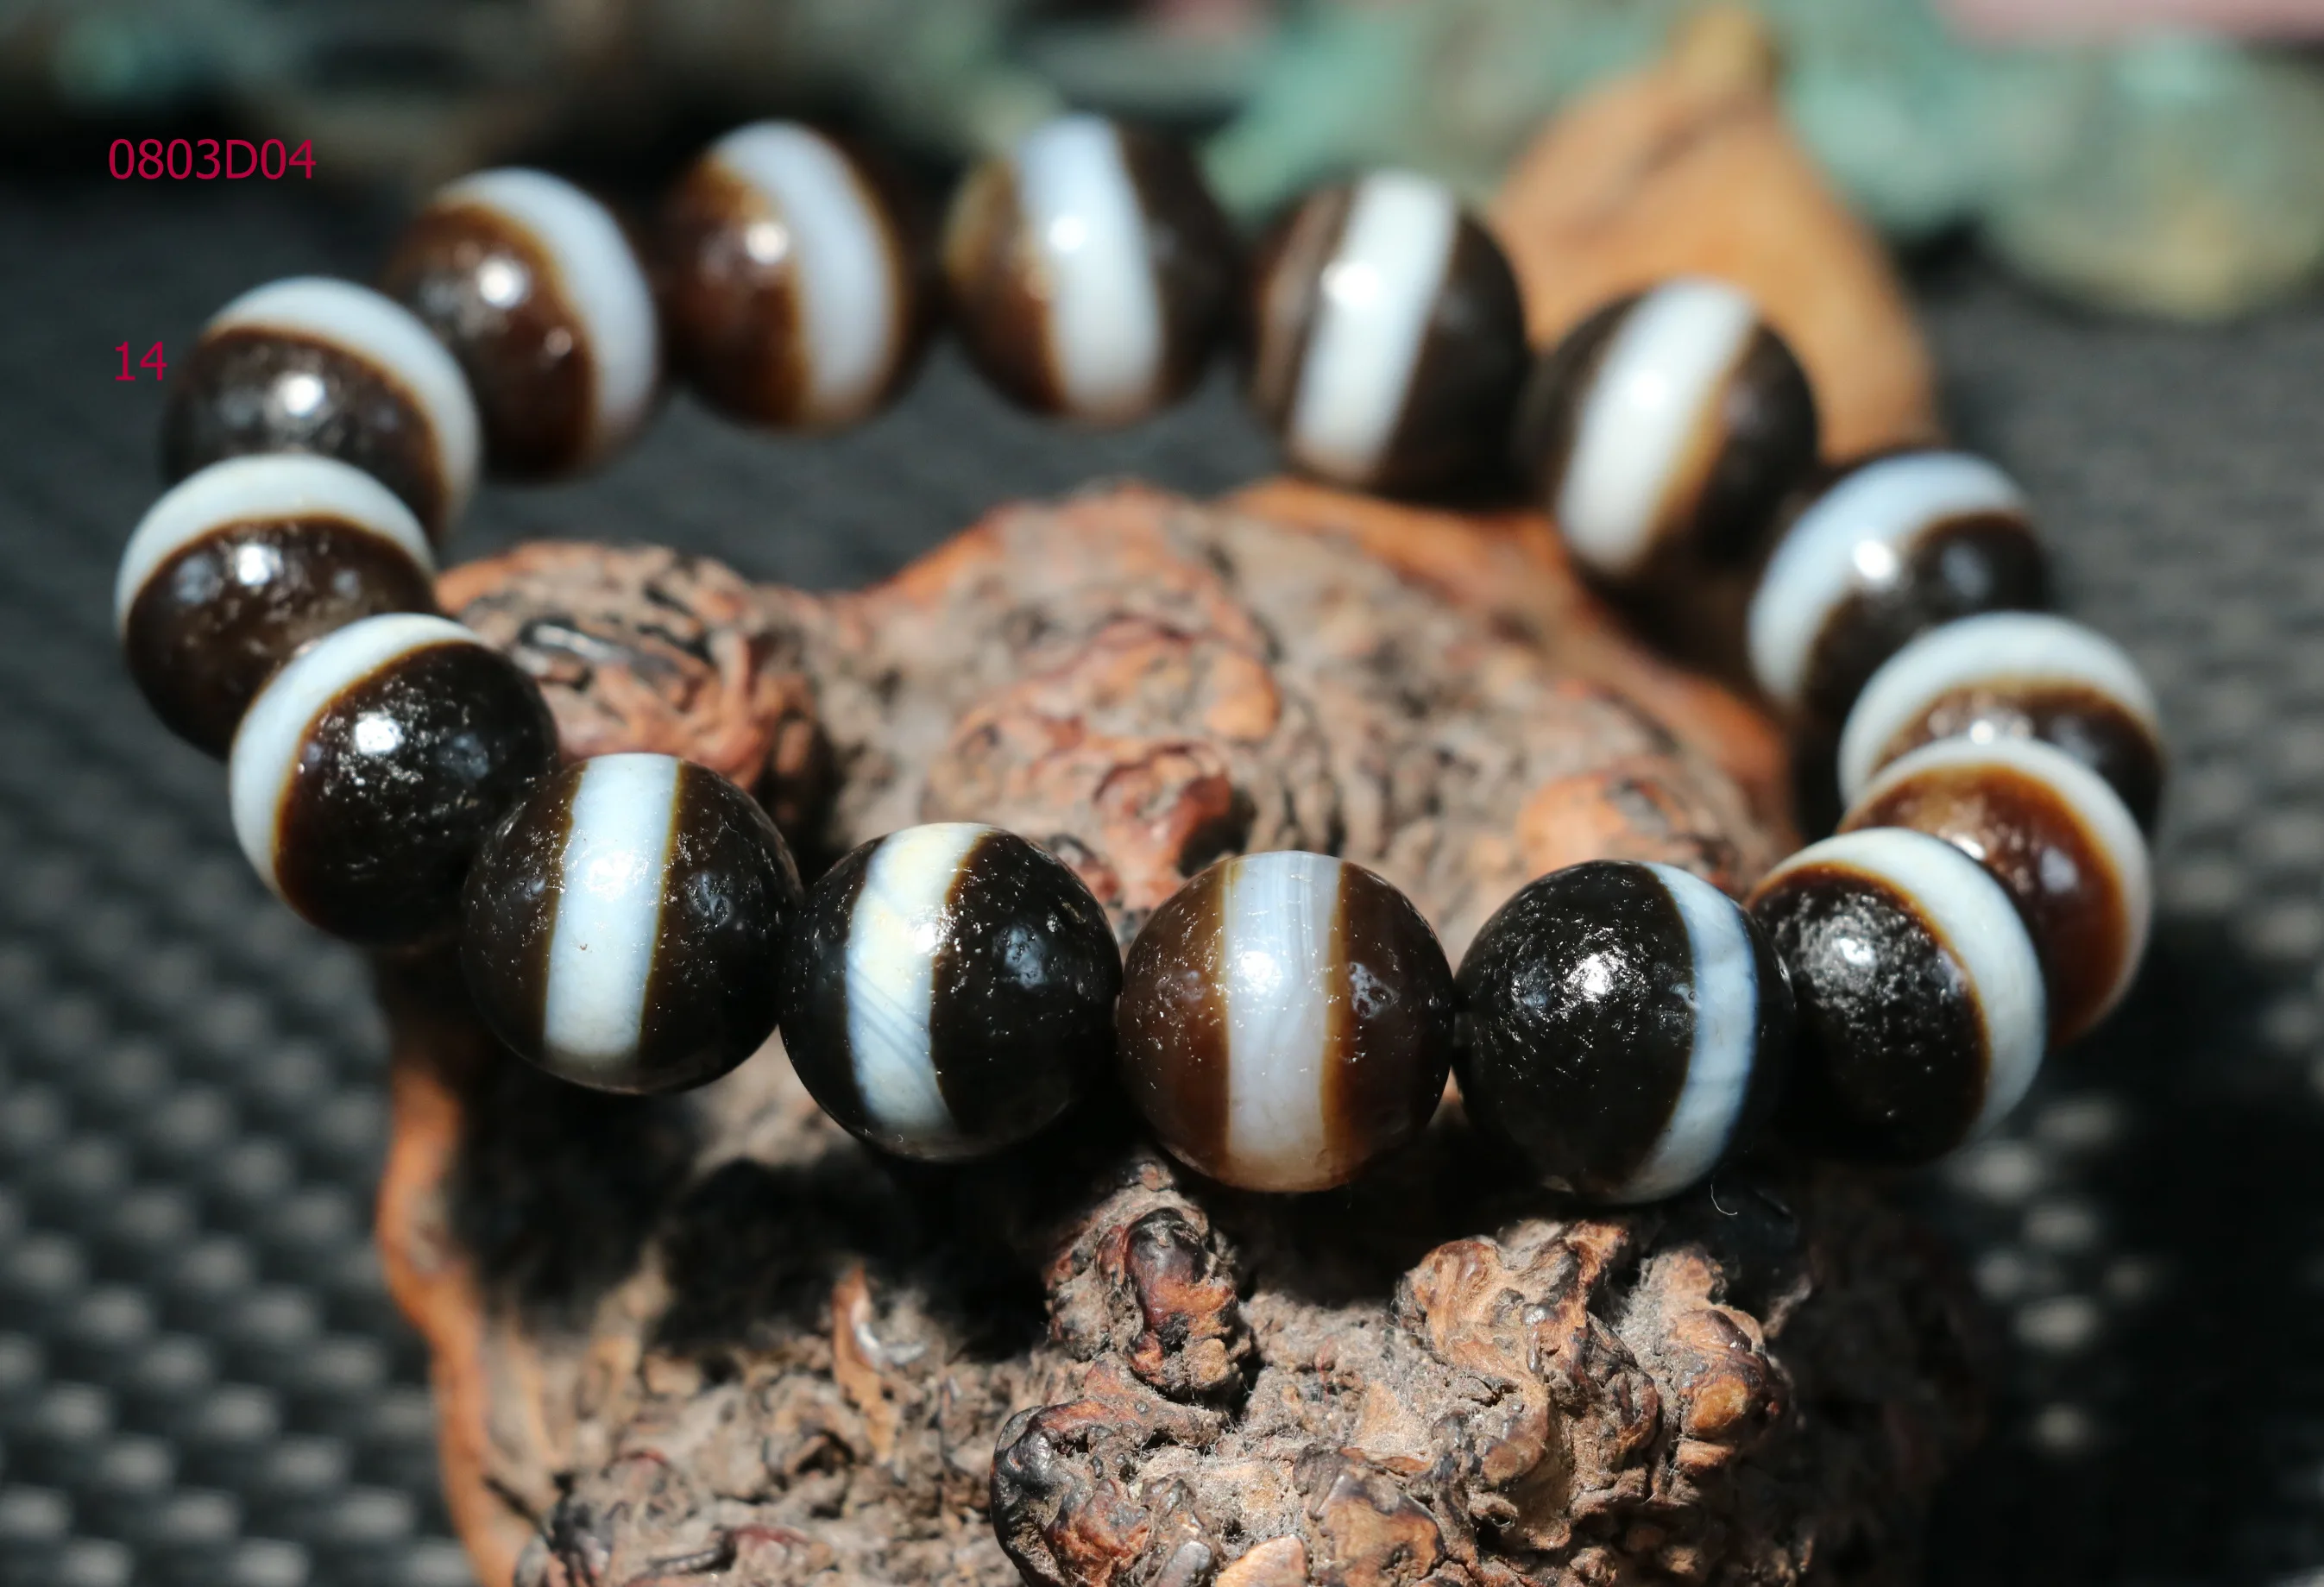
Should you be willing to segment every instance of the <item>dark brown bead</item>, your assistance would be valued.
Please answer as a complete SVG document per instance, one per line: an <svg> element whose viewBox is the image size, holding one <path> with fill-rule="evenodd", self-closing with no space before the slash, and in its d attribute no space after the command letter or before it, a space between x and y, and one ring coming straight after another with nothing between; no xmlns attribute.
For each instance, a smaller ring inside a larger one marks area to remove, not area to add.
<svg viewBox="0 0 2324 1587"><path fill-rule="evenodd" d="M1842 831L1871 826L1905 827L1941 838L1978 862L2009 893L2043 961L2052 1044L2070 1042L2094 1026L2126 992L2143 954L2151 910L2151 886L2145 846L2126 807L2098 775L2052 746L2024 739L1979 743L1955 738L1926 746L1886 767L1844 817Z"/></svg>
<svg viewBox="0 0 2324 1587"><path fill-rule="evenodd" d="M288 453L226 460L173 488L145 517L124 555L116 590L116 619L131 676L164 724L198 748L223 757L251 700L266 679L302 644L356 619L382 613L434 611L430 556L423 531L407 509L371 476L330 459Z"/></svg>
<svg viewBox="0 0 2324 1587"><path fill-rule="evenodd" d="M370 617L336 631L284 666L254 701L235 738L229 770L235 835L259 874L301 917L323 930L365 946L401 946L431 938L453 923L463 880L479 844L533 780L556 765L557 729L536 686L513 663L443 618L401 614Z"/></svg>
<svg viewBox="0 0 2324 1587"><path fill-rule="evenodd" d="M171 378L163 427L163 470L173 482L223 458L254 453L306 452L338 458L374 476L406 503L439 546L474 487L479 442L475 410L457 364L402 307L358 285L319 278L292 278L254 290L218 312Z"/></svg>
<svg viewBox="0 0 2324 1587"><path fill-rule="evenodd" d="M1323 855L1271 852L1222 861L1201 873L1156 911L1131 946L1117 1016L1125 1086L1165 1147L1192 1167L1238 1188L1288 1192L1323 1189L1343 1183L1422 1130L1439 1102L1452 1056L1454 993L1451 972L1434 934L1404 895L1363 868Z"/></svg>
<svg viewBox="0 0 2324 1587"><path fill-rule="evenodd" d="M1517 427L1518 464L1578 558L1597 576L1623 586L1664 582L1751 561L1761 553L1783 497L1806 478L1817 457L1818 424L1812 394L1797 359L1744 293L1720 281L1687 277L1616 301L1588 318L1541 360L1529 383Z"/></svg>
<svg viewBox="0 0 2324 1587"><path fill-rule="evenodd" d="M730 1071L761 1047L776 1027L783 941L801 900L800 883L785 844L766 814L744 792L705 768L656 754L618 754L573 765L538 784L484 844L463 889L461 955L476 1006L504 1043L528 1061L573 1084L628 1093L661 1093L698 1085Z"/></svg>
<svg viewBox="0 0 2324 1587"><path fill-rule="evenodd" d="M674 358L691 383L711 402L738 418L775 427L834 427L863 419L894 392L916 364L931 318L930 263L916 208L891 178L842 143L797 123L766 122L745 125L719 141L687 171L666 202L655 238L659 285Z"/></svg>
<svg viewBox="0 0 2324 1587"><path fill-rule="evenodd" d="M1751 666L1760 686L1778 705L1834 724L1841 723L1868 679L1886 660L1923 631L1972 614L2040 607L2048 597L2048 562L2015 486L1987 462L1959 454L1922 452L1886 456L1844 475L1805 505L1784 531L1753 598L1748 619Z"/></svg>
<svg viewBox="0 0 2324 1587"><path fill-rule="evenodd" d="M1840 1158L1908 1164L1934 1160L1978 1135L2015 1106L2040 1067L2046 1022L2039 958L2007 894L1977 864L1942 840L1894 827L1876 827L1826 839L1784 862L1756 888L1748 904L1789 973L1795 1007L1794 1061L1783 1107L1784 1127L1812 1150Z"/></svg>
<svg viewBox="0 0 2324 1587"><path fill-rule="evenodd" d="M1474 489L1499 478L1528 358L1521 301L1514 274L1498 244L1443 185L1406 172L1386 171L1311 195L1273 229L1256 254L1250 286L1254 345L1250 384L1253 405L1297 466L1335 483L1398 493L1424 494Z"/></svg>
<svg viewBox="0 0 2324 1587"><path fill-rule="evenodd" d="M496 472L535 478L572 473L601 458L633 436L650 412L659 378L659 354L652 291L619 225L594 198L546 172L512 169L480 172L443 189L407 229L383 273L383 289L409 306L454 353L472 388L482 420L487 460Z"/></svg>
<svg viewBox="0 0 2324 1587"><path fill-rule="evenodd" d="M1067 115L1037 129L1006 159L987 161L972 171L954 198L943 242L943 267L954 324L978 367L1014 401L1035 410L1102 424L1135 420L1178 398L1198 379L1225 328L1235 280L1235 254L1230 231L1186 151L1174 143L1092 115Z"/></svg>

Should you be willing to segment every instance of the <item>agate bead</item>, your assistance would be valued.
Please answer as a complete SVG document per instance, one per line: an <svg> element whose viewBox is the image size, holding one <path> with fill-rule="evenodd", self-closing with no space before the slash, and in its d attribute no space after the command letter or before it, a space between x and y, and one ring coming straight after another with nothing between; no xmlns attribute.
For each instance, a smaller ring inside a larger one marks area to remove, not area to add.
<svg viewBox="0 0 2324 1587"><path fill-rule="evenodd" d="M1118 1019L1125 1086L1166 1149L1193 1168L1236 1188L1277 1192L1315 1191L1341 1185L1424 1129L1440 1100L1452 1056L1455 995L1452 973L1433 930L1399 890L1362 867L1322 854L1278 851L1222 860L1195 877L1155 911L1130 947Z"/></svg>
<svg viewBox="0 0 2324 1587"><path fill-rule="evenodd" d="M252 453L305 452L336 457L372 474L406 503L439 546L474 490L480 444L476 409L458 364L420 321L392 300L348 281L303 276L272 282L231 301L208 322L196 346L171 379L163 431L164 467L172 481L225 457Z"/></svg>
<svg viewBox="0 0 2324 1587"><path fill-rule="evenodd" d="M1520 462L1568 548L1586 568L1614 585L1631 583L1674 552L1716 565L1736 565L1757 554L1784 495L1805 478L1818 457L1818 417L1808 382L1794 355L1743 291L1715 279L1681 278L1610 303L1570 332L1538 364L1526 390L1518 423Z"/></svg>
<svg viewBox="0 0 2324 1587"><path fill-rule="evenodd" d="M1774 703L1838 726L1871 673L1923 630L1982 611L2038 607L2047 596L2047 565L2017 487L1992 464L1961 453L1915 452L1884 456L1842 475L1802 510L1784 531L1753 595L1748 615L1748 654L1757 682Z"/></svg>
<svg viewBox="0 0 2324 1587"><path fill-rule="evenodd" d="M1526 885L1487 921L1458 972L1467 1034L1455 1068L1471 1120L1516 1148L1544 1182L1600 1202L1637 1203L1674 1195L1704 1178L1765 1120L1781 1089L1794 1017L1789 984L1763 933L1733 900L1694 875L1665 864L1597 860L1560 870Z"/></svg>
<svg viewBox="0 0 2324 1587"><path fill-rule="evenodd" d="M2130 813L2103 779L2057 748L2027 739L1980 743L1957 738L1924 745L1895 761L1873 779L1846 815L1841 828L1904 827L1945 840L1984 866L2014 900L2043 964L2052 1043L2061 1045L2089 1030L2117 1003L2132 982L2143 954L2153 908L2147 848Z"/></svg>
<svg viewBox="0 0 2324 1587"><path fill-rule="evenodd" d="M1105 1070L1113 1052L1112 1009L1121 981L1120 953L1102 909L1068 866L1019 836L981 824L946 823L911 827L855 848L815 885L787 946L781 1020L785 1046L799 1078L824 1110L857 1137L900 1157L952 1161L985 1155L1025 1140L1058 1118Z"/></svg>
<svg viewBox="0 0 2324 1587"><path fill-rule="evenodd" d="M803 125L771 121L744 125L719 140L683 175L664 208L656 242L673 359L705 399L735 417L775 427L833 428L863 419L893 392L916 360L927 315L920 252L898 206L863 163L842 145Z"/></svg>
<svg viewBox="0 0 2324 1587"><path fill-rule="evenodd" d="M1950 844L1918 832L1882 826L1844 834L1809 846L1776 866L1755 889L1748 904L1788 971L1796 1007L1793 1066L1782 1111L1788 1129L1811 1149L1837 1158L1903 1164L1932 1162L1988 1130L2020 1101L2040 1066L2047 1023L2038 954L2006 892L1982 868Z"/></svg>
<svg viewBox="0 0 2324 1587"><path fill-rule="evenodd" d="M475 173L441 189L407 229L383 273L383 289L407 305L454 354L466 374L480 413L487 461L498 472L535 478L572 473L598 460L632 438L649 415L659 377L660 355L654 300L647 277L619 223L599 202L559 177L513 167Z"/></svg>
<svg viewBox="0 0 2324 1587"><path fill-rule="evenodd" d="M283 666L254 699L235 738L228 770L233 823L242 849L268 886L309 924L355 943L383 947L420 941L453 921L464 877L479 844L531 780L555 766L557 730L536 686L516 665L466 629L438 616L391 614L365 618L325 636Z"/></svg>
<svg viewBox="0 0 2324 1587"><path fill-rule="evenodd" d="M957 328L974 362L1009 397L1029 409L1095 423L1120 423L1148 415L1183 393L1198 379L1223 328L1236 279L1231 235L1190 156L1178 143L1088 115L1071 115L1037 127L1006 157L987 161L970 173L954 198L943 240L943 269Z"/></svg>
<svg viewBox="0 0 2324 1587"><path fill-rule="evenodd" d="M1311 195L1280 223L1259 249L1250 287L1255 342L1250 387L1256 408L1296 466L1334 484L1398 493L1440 492L1476 483L1504 466L1513 413L1529 358L1518 285L1500 247L1443 183L1413 173L1386 170Z"/></svg>
<svg viewBox="0 0 2324 1587"><path fill-rule="evenodd" d="M433 611L433 557L423 530L405 505L369 475L331 458L274 453L229 459L209 466L167 492L142 519L124 552L115 584L115 619L132 678L162 722L185 740L215 755L225 756L245 709L263 684L302 644L356 619L383 613Z"/></svg>
<svg viewBox="0 0 2324 1587"><path fill-rule="evenodd" d="M1842 798L1852 803L1880 768L1923 743L1954 737L1982 743L2032 738L2053 744L2106 778L2144 831L2153 831L2168 763L2155 701L2137 666L2112 640L2061 617L2032 613L1995 613L1963 619L1926 632L1896 653L1873 677L1849 714L1838 752Z"/></svg>
<svg viewBox="0 0 2324 1587"><path fill-rule="evenodd" d="M750 1057L776 1029L781 947L801 901L801 886L786 845L770 819L748 795L709 770L661 754L605 755L569 767L539 783L484 844L463 889L461 959L477 1009L502 1040L521 1056L559 1078L600 1090L639 1093L674 1091L713 1080Z"/></svg>

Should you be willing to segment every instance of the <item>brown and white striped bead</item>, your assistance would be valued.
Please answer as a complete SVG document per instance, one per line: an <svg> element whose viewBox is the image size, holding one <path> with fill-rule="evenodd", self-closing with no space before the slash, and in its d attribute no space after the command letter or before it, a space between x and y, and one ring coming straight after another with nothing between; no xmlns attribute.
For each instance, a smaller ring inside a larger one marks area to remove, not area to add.
<svg viewBox="0 0 2324 1587"><path fill-rule="evenodd" d="M383 288L404 303L450 348L465 372L479 408L488 462L496 471L531 478L569 474L598 461L635 436L650 412L660 373L659 335L651 288L622 226L602 204L570 183L540 171L509 167L474 173L441 189L407 229L383 274Z"/></svg>
<svg viewBox="0 0 2324 1587"><path fill-rule="evenodd" d="M1528 386L1518 427L1520 459L1567 547L1586 568L1611 583L1633 582L1662 557L1677 550L1721 566L1745 561L1757 552L1785 494L1804 479L1818 457L1818 426L1813 397L1797 358L1744 291L1709 278L1680 278L1609 304L1570 332L1539 364Z"/></svg>
<svg viewBox="0 0 2324 1587"><path fill-rule="evenodd" d="M1942 839L1980 863L2006 890L2023 918L2043 965L2052 1043L2062 1044L2089 1030L2116 1004L2131 984L2143 955L2152 911L2150 863L2144 839L2127 808L2101 777L2046 743L2013 739L1983 743L1953 738L1924 745L1890 764L1872 780L1842 821L1842 831L1885 826L1910 828Z"/></svg>
<svg viewBox="0 0 2324 1587"><path fill-rule="evenodd" d="M1104 1073L1113 1052L1112 1012L1122 973L1120 950L1102 906L1065 863L1017 835L979 824L939 823L908 828L855 849L816 882L788 946L781 1020L786 1048L804 1086L835 1121L865 1141L906 1158L949 1161L987 1155L1028 1138L1057 1119Z"/></svg>
<svg viewBox="0 0 2324 1587"><path fill-rule="evenodd" d="M853 152L810 126L768 120L741 127L721 138L683 176L666 204L656 238L664 307L674 357L696 392L730 414L769 426L828 429L868 417L898 386L917 360L927 318L923 250L894 197Z"/></svg>
<svg viewBox="0 0 2324 1587"><path fill-rule="evenodd" d="M394 300L353 282L300 276L263 285L231 301L208 322L194 350L172 378L163 431L164 469L173 481L222 458L251 453L308 452L338 458L372 475L407 503L438 546L465 506L476 479L480 443L477 411L458 364L423 324Z"/></svg>
<svg viewBox="0 0 2324 1587"><path fill-rule="evenodd" d="M452 923L463 880L478 845L532 780L556 765L557 730L536 685L515 664L458 624L430 615L390 614L367 617L329 633L291 659L254 697L235 734L228 768L232 822L243 852L268 886L309 924L357 944L385 946L420 941Z"/></svg>
<svg viewBox="0 0 2324 1587"><path fill-rule="evenodd" d="M1931 627L1979 612L2039 607L2047 595L2047 564L2018 488L1993 464L1967 454L1925 450L1882 457L1846 473L1805 506L1784 531L1753 595L1748 615L1748 654L1757 682L1775 705L1838 725L1873 672L1913 638Z"/></svg>
<svg viewBox="0 0 2324 1587"><path fill-rule="evenodd" d="M595 757L542 780L484 843L463 888L461 958L476 1007L506 1046L549 1074L594 1089L636 1093L670 1092L706 1083L746 1060L776 1029L783 944L802 897L799 880L779 833L753 799L714 771L663 754L631 753Z"/></svg>
<svg viewBox="0 0 2324 1587"><path fill-rule="evenodd" d="M1400 493L1437 492L1471 484L1504 467L1510 425L1529 356L1517 280L1499 245L1443 183L1393 169L1312 194L1281 222L1259 248L1252 274L1252 401L1296 466L1335 484Z"/></svg>
<svg viewBox="0 0 2324 1587"><path fill-rule="evenodd" d="M1757 886L1747 903L1788 971L1796 1010L1792 1075L1782 1110L1787 1128L1812 1149L1837 1158L1906 1164L1932 1161L1979 1136L2012 1110L2034 1080L2043 1053L2047 1020L2040 959L2009 896L1987 872L1948 842L1896 827L1871 827L1825 839L1781 863Z"/></svg>
<svg viewBox="0 0 2324 1587"><path fill-rule="evenodd" d="M977 366L1011 399L1030 409L1094 423L1120 423L1146 416L1182 394L1198 379L1222 333L1232 297L1235 263L1231 236L1189 154L1178 143L1091 115L1068 115L1037 127L1008 156L982 163L964 180L951 208L943 245L943 267L956 326Z"/></svg>
<svg viewBox="0 0 2324 1587"><path fill-rule="evenodd" d="M114 615L131 675L159 717L176 734L213 755L225 755L244 712L263 684L302 644L356 619L384 612L433 612L433 557L423 530L407 507L373 477L332 458L297 454L268 454L223 460L196 473L166 493L143 518L124 552L116 579Z"/></svg>
<svg viewBox="0 0 2324 1587"><path fill-rule="evenodd" d="M1279 851L1224 859L1196 876L1154 913L1130 949L1118 1018L1125 1086L1165 1147L1194 1169L1237 1188L1275 1192L1314 1191L1342 1184L1425 1127L1440 1099L1452 1057L1455 994L1452 973L1433 930L1400 891L1362 867L1323 854Z"/></svg>
<svg viewBox="0 0 2324 1587"><path fill-rule="evenodd" d="M2053 744L2106 778L2145 832L2153 830L2168 762L2157 708L2147 683L2126 652L2107 637L2062 617L2034 613L1995 613L1962 619L1926 632L1897 652L1873 677L1849 712L1838 752L1842 799L1853 803L1877 770L1925 743L1958 737L1978 743L2029 738Z"/></svg>

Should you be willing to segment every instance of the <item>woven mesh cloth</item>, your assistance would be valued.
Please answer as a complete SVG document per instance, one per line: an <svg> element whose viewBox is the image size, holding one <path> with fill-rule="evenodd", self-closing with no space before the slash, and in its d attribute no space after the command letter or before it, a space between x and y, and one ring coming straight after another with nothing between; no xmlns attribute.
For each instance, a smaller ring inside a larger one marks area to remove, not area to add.
<svg viewBox="0 0 2324 1587"><path fill-rule="evenodd" d="M384 1136L383 1039L359 962L272 905L233 849L219 770L151 723L114 659L107 603L119 544L152 494L161 384L116 382L116 343L182 354L204 314L245 285L290 272L366 272L389 220L297 194L0 185L0 1586L450 1587L470 1580L438 1499L423 1356L384 1297L366 1226ZM2064 605L2126 641L2160 690L2180 761L2160 855L2162 919L2143 986L2108 1030L2056 1060L2004 1134L1904 1190L1956 1238L2002 1333L2007 1372L1992 1440L1945 1495L1932 1541L1937 1582L2324 1582L2324 1365L2312 1361L2324 1282L2324 474L2314 436L2324 408L2324 313L2203 334L2089 321L2034 302L1973 267L1949 266L1922 283L1958 423L2030 486L2061 564ZM896 412L839 438L779 443L724 428L682 401L602 478L526 493L488 489L454 549L464 556L542 533L660 541L719 556L751 575L828 587L878 577L1006 496L1057 492L1108 473L1208 493L1264 472L1269 457L1222 381L1177 412L1124 436L1067 434L1010 412L943 355Z"/></svg>

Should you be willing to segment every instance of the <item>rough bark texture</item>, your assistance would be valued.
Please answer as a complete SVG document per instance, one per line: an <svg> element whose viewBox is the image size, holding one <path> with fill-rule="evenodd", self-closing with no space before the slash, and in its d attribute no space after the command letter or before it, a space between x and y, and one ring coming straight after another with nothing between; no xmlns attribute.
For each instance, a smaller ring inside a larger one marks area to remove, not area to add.
<svg viewBox="0 0 2324 1587"><path fill-rule="evenodd" d="M1594 1217L1521 1184L1447 1106L1422 1145L1347 1192L1284 1200L1227 1194L1158 1158L1109 1096L1014 1157L962 1170L880 1162L817 1114L778 1047L693 1096L644 1103L564 1089L493 1051L442 962L381 965L397 1038L396 1139L380 1217L392 1284L434 1347L453 1510L487 1581L541 1587L1031 1581L1050 1587L1451 1587L1478 1583L1890 1582L1910 1574L1923 1497L1975 1423L1971 1334L1947 1266L1861 1183L1771 1160L1667 1207ZM1569 576L1538 521L1438 516L1276 484L1215 509L1130 488L1001 512L883 586L829 598L762 588L667 551L539 545L447 577L446 605L541 675L574 753L642 745L683 752L759 787L812 867L863 837L919 819L974 817L1015 827L1073 863L1128 935L1191 872L1222 851L1298 846L1351 854L1407 889L1458 954L1489 911L1533 873L1597 853L1672 859L1737 888L1782 853L1780 746L1749 711L1632 646Z"/></svg>

